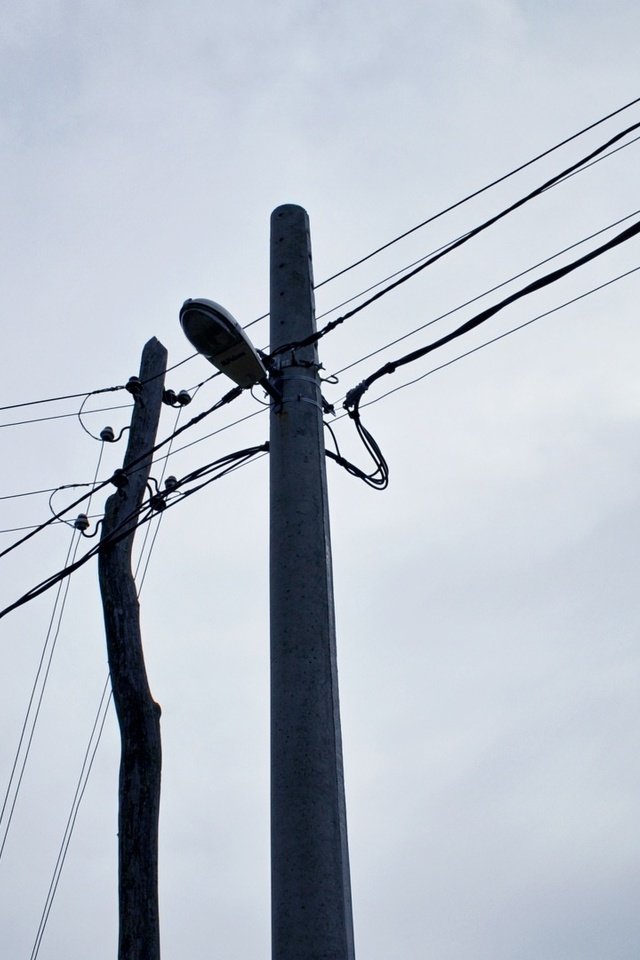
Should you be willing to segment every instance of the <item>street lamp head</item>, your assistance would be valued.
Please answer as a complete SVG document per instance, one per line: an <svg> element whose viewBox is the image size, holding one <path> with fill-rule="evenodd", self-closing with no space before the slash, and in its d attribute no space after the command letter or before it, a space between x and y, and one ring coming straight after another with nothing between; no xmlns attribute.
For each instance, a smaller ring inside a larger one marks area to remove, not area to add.
<svg viewBox="0 0 640 960"><path fill-rule="evenodd" d="M180 310L180 322L186 337L196 350L240 386L244 388L266 381L267 372L257 352L246 336L240 325L226 309L213 301L203 298L187 299Z"/></svg>

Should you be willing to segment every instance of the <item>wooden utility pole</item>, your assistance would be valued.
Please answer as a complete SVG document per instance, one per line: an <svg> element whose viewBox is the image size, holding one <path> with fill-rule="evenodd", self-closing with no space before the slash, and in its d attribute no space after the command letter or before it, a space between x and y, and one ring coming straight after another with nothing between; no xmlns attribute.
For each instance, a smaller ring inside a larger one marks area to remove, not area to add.
<svg viewBox="0 0 640 960"><path fill-rule="evenodd" d="M119 788L119 960L160 960L158 889L158 828L161 770L160 707L152 698L147 679L141 639L138 596L131 566L131 558L135 527L149 476L151 457L139 458L154 445L160 413L168 351L153 337L144 347L139 375L141 388L135 399L128 444L123 465L126 482L107 501L101 536L98 566L113 696L121 734L121 756Z"/></svg>
<svg viewBox="0 0 640 960"><path fill-rule="evenodd" d="M270 533L271 573L271 824L272 858L272 960L354 960L354 947L339 704L329 519L319 367L315 344L276 353L271 382L282 398L272 403L270 445L271 508ZM309 222L304 209L287 204L273 211L271 223L271 351L306 339L315 332L315 322Z"/></svg>

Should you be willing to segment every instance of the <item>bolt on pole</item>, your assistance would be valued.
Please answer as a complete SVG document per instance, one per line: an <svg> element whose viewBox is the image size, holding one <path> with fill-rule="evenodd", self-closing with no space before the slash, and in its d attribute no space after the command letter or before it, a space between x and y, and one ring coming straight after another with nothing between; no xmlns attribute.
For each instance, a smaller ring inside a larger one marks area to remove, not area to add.
<svg viewBox="0 0 640 960"><path fill-rule="evenodd" d="M272 960L354 960L353 931L337 671L335 625L324 436L317 349L315 344L278 354L271 382L282 398L272 403L270 445L271 738L272 946ZM306 212L296 205L279 206L271 217L271 349L302 340L316 331L309 224Z"/></svg>

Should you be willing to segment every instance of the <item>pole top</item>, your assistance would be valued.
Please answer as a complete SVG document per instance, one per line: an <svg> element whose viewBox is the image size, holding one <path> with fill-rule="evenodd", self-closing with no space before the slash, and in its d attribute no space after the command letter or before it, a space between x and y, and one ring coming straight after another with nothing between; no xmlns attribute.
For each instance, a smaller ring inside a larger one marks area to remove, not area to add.
<svg viewBox="0 0 640 960"><path fill-rule="evenodd" d="M306 210L302 206L291 203L280 205L274 209L271 216L273 220L277 219L302 217L308 222L308 215Z"/></svg>

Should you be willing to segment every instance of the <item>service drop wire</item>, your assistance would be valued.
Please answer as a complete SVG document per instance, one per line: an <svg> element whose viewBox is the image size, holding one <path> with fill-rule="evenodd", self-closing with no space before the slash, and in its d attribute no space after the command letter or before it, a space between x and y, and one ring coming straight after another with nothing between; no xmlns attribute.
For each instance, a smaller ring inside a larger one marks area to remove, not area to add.
<svg viewBox="0 0 640 960"><path fill-rule="evenodd" d="M235 387L209 408L190 420L168 437L140 455L128 464L127 472L170 442L176 437L202 420L226 404L236 399L242 392L243 388ZM47 527L63 518L64 514L73 509L93 494L109 485L112 481L111 477L96 485L91 492L80 497L66 507L32 530L27 534L0 552L0 558L6 555Z"/></svg>
<svg viewBox="0 0 640 960"><path fill-rule="evenodd" d="M432 255L418 266L349 311L327 324L320 330L300 341L283 344L271 353L271 358L296 348L312 345L341 324L404 283L411 279L436 262L527 203L540 196L560 181L592 160L631 132L640 128L640 122L637 122L617 134L588 154L496 214L475 227Z"/></svg>

